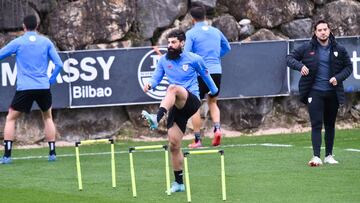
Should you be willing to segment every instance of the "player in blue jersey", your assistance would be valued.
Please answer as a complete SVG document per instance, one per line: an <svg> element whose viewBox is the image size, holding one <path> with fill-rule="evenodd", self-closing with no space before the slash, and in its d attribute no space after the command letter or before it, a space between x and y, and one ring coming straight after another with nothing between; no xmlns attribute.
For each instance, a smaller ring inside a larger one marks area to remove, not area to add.
<svg viewBox="0 0 360 203"><path fill-rule="evenodd" d="M15 125L16 121L23 112L30 112L33 102L36 101L41 110L44 126L45 135L49 145L50 150L48 160L51 161L56 161L55 142L56 129L53 120L51 111L52 101L52 96L50 90L50 85L56 81L56 77L63 67L63 64L52 42L47 38L37 33L36 31L38 24L37 18L33 15L25 16L23 23L24 35L13 40L0 50L0 60L12 55L16 55L17 79L16 88L16 92L9 109L6 119L4 131L4 146L5 150L4 155L0 161L1 164L7 164L11 163L11 155L12 145L15 134ZM47 74L49 58L55 64L55 68L50 78L49 78Z"/></svg>
<svg viewBox="0 0 360 203"><path fill-rule="evenodd" d="M222 73L221 60L220 58L230 51L230 46L228 41L221 31L209 25L205 22L206 11L203 5L199 4L190 8L190 13L194 24L193 28L186 32L186 37L187 39L185 45L184 50L198 54L203 58L211 76L220 91L221 77ZM217 105L217 99L219 92L214 95L208 95L207 99L207 103L209 107L211 118L214 124L214 138L211 145L216 146L220 145L221 140L220 119L220 111ZM194 142L188 145L191 148L197 148L202 146L201 141L200 129L202 124L201 121L200 112L198 111L192 118L193 128L195 136ZM198 77L200 92L200 98L203 99L208 94L209 90L200 76Z"/></svg>
<svg viewBox="0 0 360 203"><path fill-rule="evenodd" d="M204 82L209 88L210 94L214 95L217 93L218 89L208 73L207 68L201 57L191 52L183 52L183 47L185 43L185 33L180 30L174 30L168 34L168 52L160 58L154 73L149 83L144 85L144 92L154 89L161 81L165 74L168 78L170 84L167 89L164 99L162 100L157 114L150 114L145 111L142 112L143 117L149 122L150 128L155 129L159 126L157 125L167 112L169 112L167 121L168 135L170 149L173 169L175 177L175 181L172 185L171 192L181 192L185 190L183 182L183 155L181 149L181 141L185 133L187 121L193 114L197 112L201 104L199 94L199 88L197 78L198 75L203 78Z"/></svg>

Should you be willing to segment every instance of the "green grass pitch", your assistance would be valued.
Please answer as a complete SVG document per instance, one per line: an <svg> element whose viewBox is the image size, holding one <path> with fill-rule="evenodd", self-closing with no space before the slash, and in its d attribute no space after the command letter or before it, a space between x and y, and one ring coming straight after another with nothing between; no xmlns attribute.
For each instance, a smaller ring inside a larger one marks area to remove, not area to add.
<svg viewBox="0 0 360 203"><path fill-rule="evenodd" d="M244 136L233 138L224 138L221 147L225 152L225 163L227 194L227 202L325 202L360 202L360 128L350 130L337 130L334 152L335 158L341 163L337 165L325 165L313 168L306 165L312 156L310 137L309 133L259 136ZM0 202L102 202L106 203L117 202L129 203L136 202L187 202L186 193L177 193L167 196L165 192L165 172L164 155L162 150L143 151L135 152L134 159L138 198L132 198L128 150L129 146L138 146L160 144L166 144L166 141L160 142L143 142L117 141L115 147L117 188L111 188L110 145L106 144L80 147L82 173L83 181L83 191L78 190L75 160L75 147L57 147L58 161L48 164L47 159L48 148L34 149L13 149L13 163L9 165L0 165ZM190 155L189 160L189 166L191 185L192 202L210 203L222 202L220 172L220 157L217 153L206 155ZM204 139L204 145L209 146L212 140ZM183 141L183 147L187 146L190 141ZM171 179L173 182L173 175L171 170ZM325 154L322 148L322 156Z"/></svg>

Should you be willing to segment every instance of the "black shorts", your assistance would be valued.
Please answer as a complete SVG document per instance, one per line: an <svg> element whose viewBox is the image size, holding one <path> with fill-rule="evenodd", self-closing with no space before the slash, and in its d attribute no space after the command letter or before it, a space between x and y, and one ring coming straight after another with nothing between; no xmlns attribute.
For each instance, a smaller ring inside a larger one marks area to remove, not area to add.
<svg viewBox="0 0 360 203"><path fill-rule="evenodd" d="M206 94L208 94L210 90L209 89L203 80L199 75L198 78L199 87L200 95L200 99L204 99ZM216 97L218 96L220 92L221 76L223 74L210 74L214 82L218 89L218 92L214 95L210 96L209 94L210 97Z"/></svg>
<svg viewBox="0 0 360 203"><path fill-rule="evenodd" d="M11 104L11 108L17 111L21 112L25 112L27 113L31 111L31 108L34 101L35 101L43 112L47 111L52 105L52 97L50 89L40 89L38 90L28 90L16 91L16 92Z"/></svg>
<svg viewBox="0 0 360 203"><path fill-rule="evenodd" d="M189 92L188 93L188 97L184 106L182 109L179 109L174 106L172 108L169 113L167 121L167 127L168 129L172 127L175 122L179 127L183 133L185 133L186 129L187 122L190 117L197 112L201 105L201 103L199 99L193 94Z"/></svg>

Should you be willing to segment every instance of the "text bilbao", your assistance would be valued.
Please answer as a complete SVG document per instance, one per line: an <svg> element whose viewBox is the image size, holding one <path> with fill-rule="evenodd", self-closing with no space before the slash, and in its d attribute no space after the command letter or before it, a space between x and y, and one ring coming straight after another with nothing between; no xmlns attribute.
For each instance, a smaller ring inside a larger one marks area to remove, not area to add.
<svg viewBox="0 0 360 203"><path fill-rule="evenodd" d="M105 81L110 80L110 70L115 59L115 56L106 57L85 57L81 59L69 58L64 61L63 73L59 74L56 79L58 84L65 83L75 83L81 81L88 82L101 79ZM112 89L109 87L93 87L90 85L81 85L83 86L72 85L72 96L74 99L79 98L107 97L110 97L112 94ZM3 87L10 86L14 86L16 81L17 68L15 63L3 62L1 65L1 83ZM47 73L49 77L55 66L50 60Z"/></svg>

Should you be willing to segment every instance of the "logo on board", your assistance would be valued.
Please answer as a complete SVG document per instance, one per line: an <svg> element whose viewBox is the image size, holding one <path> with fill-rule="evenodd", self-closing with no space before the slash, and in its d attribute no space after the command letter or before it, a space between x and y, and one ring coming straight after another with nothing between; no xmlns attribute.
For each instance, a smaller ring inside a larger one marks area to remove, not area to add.
<svg viewBox="0 0 360 203"><path fill-rule="evenodd" d="M149 82L152 76L153 75L158 62L161 56L153 50L150 50L143 56L138 66L138 81L141 88L142 90L144 86L144 85ZM164 98L166 93L166 90L169 84L167 77L165 75L162 80L156 88L149 91L146 94L152 98L160 100ZM163 54L165 54L167 50L166 48L159 48L159 51Z"/></svg>

